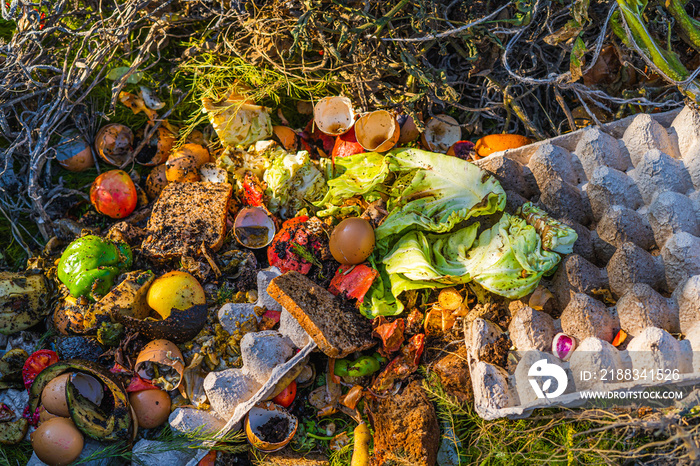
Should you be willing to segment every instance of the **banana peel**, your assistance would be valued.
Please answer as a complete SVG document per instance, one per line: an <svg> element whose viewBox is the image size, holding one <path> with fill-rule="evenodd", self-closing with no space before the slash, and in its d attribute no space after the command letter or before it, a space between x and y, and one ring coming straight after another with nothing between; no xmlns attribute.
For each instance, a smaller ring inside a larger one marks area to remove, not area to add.
<svg viewBox="0 0 700 466"><path fill-rule="evenodd" d="M145 319L151 312L146 299L148 290L155 277L152 271L138 271L128 273L123 281L115 287L95 305L95 313L99 315L111 315L115 313L139 319Z"/></svg>
<svg viewBox="0 0 700 466"><path fill-rule="evenodd" d="M111 393L110 401L106 403L110 406L98 406L81 396L72 383L66 383L66 400L72 421L81 432L91 438L102 441L127 441L131 439L134 431L134 426L127 394L122 384L110 373L106 371L99 365L89 361L75 359L57 362L42 371L33 382L29 391L29 411L35 413L41 401L41 394L48 383L58 376L67 372L81 372L86 373L98 379L102 384L103 388Z"/></svg>
<svg viewBox="0 0 700 466"><path fill-rule="evenodd" d="M30 327L40 322L50 312L49 299L49 291L44 274L35 274L0 272L0 334L10 335Z"/></svg>

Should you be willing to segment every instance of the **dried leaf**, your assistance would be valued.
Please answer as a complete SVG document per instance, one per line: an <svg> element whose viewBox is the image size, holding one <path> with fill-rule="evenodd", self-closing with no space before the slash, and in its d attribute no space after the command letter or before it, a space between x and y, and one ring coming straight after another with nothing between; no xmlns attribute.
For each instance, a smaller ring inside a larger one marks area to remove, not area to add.
<svg viewBox="0 0 700 466"><path fill-rule="evenodd" d="M354 410L359 402L363 395L363 389L365 388L359 385L355 385L344 395L340 398L340 403L345 406L352 410Z"/></svg>
<svg viewBox="0 0 700 466"><path fill-rule="evenodd" d="M404 336L405 324L404 319L400 318L395 320L391 323L387 322L385 317L381 316L374 319L373 323L377 323L373 332L373 336L381 339L383 344L382 348L380 352L383 356L388 356L392 353L398 351L404 341Z"/></svg>

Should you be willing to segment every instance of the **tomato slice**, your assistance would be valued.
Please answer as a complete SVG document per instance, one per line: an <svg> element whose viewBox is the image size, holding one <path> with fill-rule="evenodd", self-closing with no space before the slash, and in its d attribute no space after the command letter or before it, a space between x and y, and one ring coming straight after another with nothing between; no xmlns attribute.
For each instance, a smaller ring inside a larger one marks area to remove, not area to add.
<svg viewBox="0 0 700 466"><path fill-rule="evenodd" d="M51 350L39 350L35 352L26 360L22 370L23 381L26 389L29 390L33 382L40 372L46 368L58 362L59 360L57 353Z"/></svg>
<svg viewBox="0 0 700 466"><path fill-rule="evenodd" d="M281 228L267 249L268 260L270 265L278 267L283 274L293 269L303 274L307 274L313 265L296 254L293 249L294 242L305 246L308 241L308 236L303 229L304 223L308 220L308 216L300 216L288 220L283 223Z"/></svg>
<svg viewBox="0 0 700 466"><path fill-rule="evenodd" d="M286 388L275 397L274 397L272 401L277 404L285 408L290 406L294 400L296 395L297 387L296 381L292 381Z"/></svg>
<svg viewBox="0 0 700 466"><path fill-rule="evenodd" d="M378 274L376 270L364 264L357 265L341 265L330 283L329 290L332 294L337 295L345 291L347 298L355 298L361 304L365 296Z"/></svg>

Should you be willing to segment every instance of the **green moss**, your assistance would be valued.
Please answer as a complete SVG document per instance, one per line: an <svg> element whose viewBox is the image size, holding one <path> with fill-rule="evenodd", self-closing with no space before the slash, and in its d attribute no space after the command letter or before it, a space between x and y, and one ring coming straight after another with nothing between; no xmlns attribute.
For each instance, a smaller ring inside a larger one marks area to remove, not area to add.
<svg viewBox="0 0 700 466"><path fill-rule="evenodd" d="M11 21L7 21L0 18L0 41L4 40L8 42L14 33L16 27L15 22Z"/></svg>
<svg viewBox="0 0 700 466"><path fill-rule="evenodd" d="M31 444L24 441L16 445L3 445L0 449L0 466L23 466L27 464L33 452Z"/></svg>

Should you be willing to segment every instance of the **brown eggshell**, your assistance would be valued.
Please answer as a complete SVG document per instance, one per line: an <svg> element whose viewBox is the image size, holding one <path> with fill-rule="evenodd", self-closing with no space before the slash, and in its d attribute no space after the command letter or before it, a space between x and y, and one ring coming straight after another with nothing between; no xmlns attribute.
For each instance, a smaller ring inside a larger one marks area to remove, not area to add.
<svg viewBox="0 0 700 466"><path fill-rule="evenodd" d="M56 148L56 161L64 168L73 172L80 172L85 170L94 166L94 161L90 145L77 133L69 133L62 138Z"/></svg>
<svg viewBox="0 0 700 466"><path fill-rule="evenodd" d="M203 146L199 144L190 143L186 143L174 151L169 158L175 159L184 156L190 156L194 158L196 162L197 168L201 167L205 163L210 162L210 155L208 150Z"/></svg>
<svg viewBox="0 0 700 466"><path fill-rule="evenodd" d="M150 361L156 363L173 367L180 376L180 379L175 388L182 382L182 376L184 372L184 360L181 352L177 346L173 342L163 339L159 339L152 341L145 346L139 354L135 366L135 370L140 376L144 376L140 373L143 362Z"/></svg>
<svg viewBox="0 0 700 466"><path fill-rule="evenodd" d="M274 452L283 448L291 441L295 434L298 426L298 419L283 408L271 402L263 402L254 406L245 417L245 430L249 443L259 450L266 452ZM288 420L288 428L286 437L281 442L273 443L268 441L262 437L259 429L273 417L281 417Z"/></svg>
<svg viewBox="0 0 700 466"><path fill-rule="evenodd" d="M417 140L421 134L416 125L414 120L412 116L408 115L404 115L398 118L400 126L400 136L398 142L399 146Z"/></svg>
<svg viewBox="0 0 700 466"><path fill-rule="evenodd" d="M137 157L137 162L144 166L155 166L165 163L171 152L176 139L174 134L167 129L161 126L150 140L148 144L150 150L142 150ZM151 157L149 157L145 154L152 154L155 149L155 154ZM147 157L147 161L143 159Z"/></svg>
<svg viewBox="0 0 700 466"><path fill-rule="evenodd" d="M166 163L166 177L168 181L189 182L199 181L200 178L198 170L202 165L210 161L210 155L207 149L199 144L187 143L171 153Z"/></svg>
<svg viewBox="0 0 700 466"><path fill-rule="evenodd" d="M40 408L38 425L40 425L50 419L60 417L53 414L49 412L42 406Z"/></svg>
<svg viewBox="0 0 700 466"><path fill-rule="evenodd" d="M334 229L331 235L329 245L331 253L336 260L342 264L350 265L362 263L372 253L375 243L375 235L372 227L367 220L356 217L354 218L348 218L340 222Z"/></svg>
<svg viewBox="0 0 700 466"><path fill-rule="evenodd" d="M169 182L166 176L166 166L164 163L153 168L146 179L145 190L150 199L156 199Z"/></svg>
<svg viewBox="0 0 700 466"><path fill-rule="evenodd" d="M112 123L101 128L96 137L95 142L95 148L99 156L106 162L115 166L120 166L125 163L130 155L133 148L134 136L133 132L127 127L120 124Z"/></svg>
<svg viewBox="0 0 700 466"><path fill-rule="evenodd" d="M68 465L77 459L82 451L84 444L84 437L71 420L63 417L56 417L48 420L40 425L30 436L33 449L39 459L45 463L52 466L57 466Z"/></svg>
<svg viewBox="0 0 700 466"><path fill-rule="evenodd" d="M166 177L169 182L194 182L199 181L200 178L196 161L194 157L190 156L182 156L177 158L170 158L166 163Z"/></svg>
<svg viewBox="0 0 700 466"><path fill-rule="evenodd" d="M400 135L400 128L398 123L392 114L384 110L378 110L364 115L355 123L355 133L358 143L367 151L385 152L392 148L399 141Z"/></svg>
<svg viewBox="0 0 700 466"><path fill-rule="evenodd" d="M65 392L66 383L71 374L69 373L65 373L55 378L49 382L42 392L41 399L41 403L48 412L56 416L66 417L70 417L70 413L67 404Z"/></svg>
<svg viewBox="0 0 700 466"><path fill-rule="evenodd" d="M138 421L138 425L146 429L154 428L163 424L168 418L170 414L171 400L167 392L160 390L142 390L144 391L134 392L129 395L130 403L136 415Z"/></svg>

